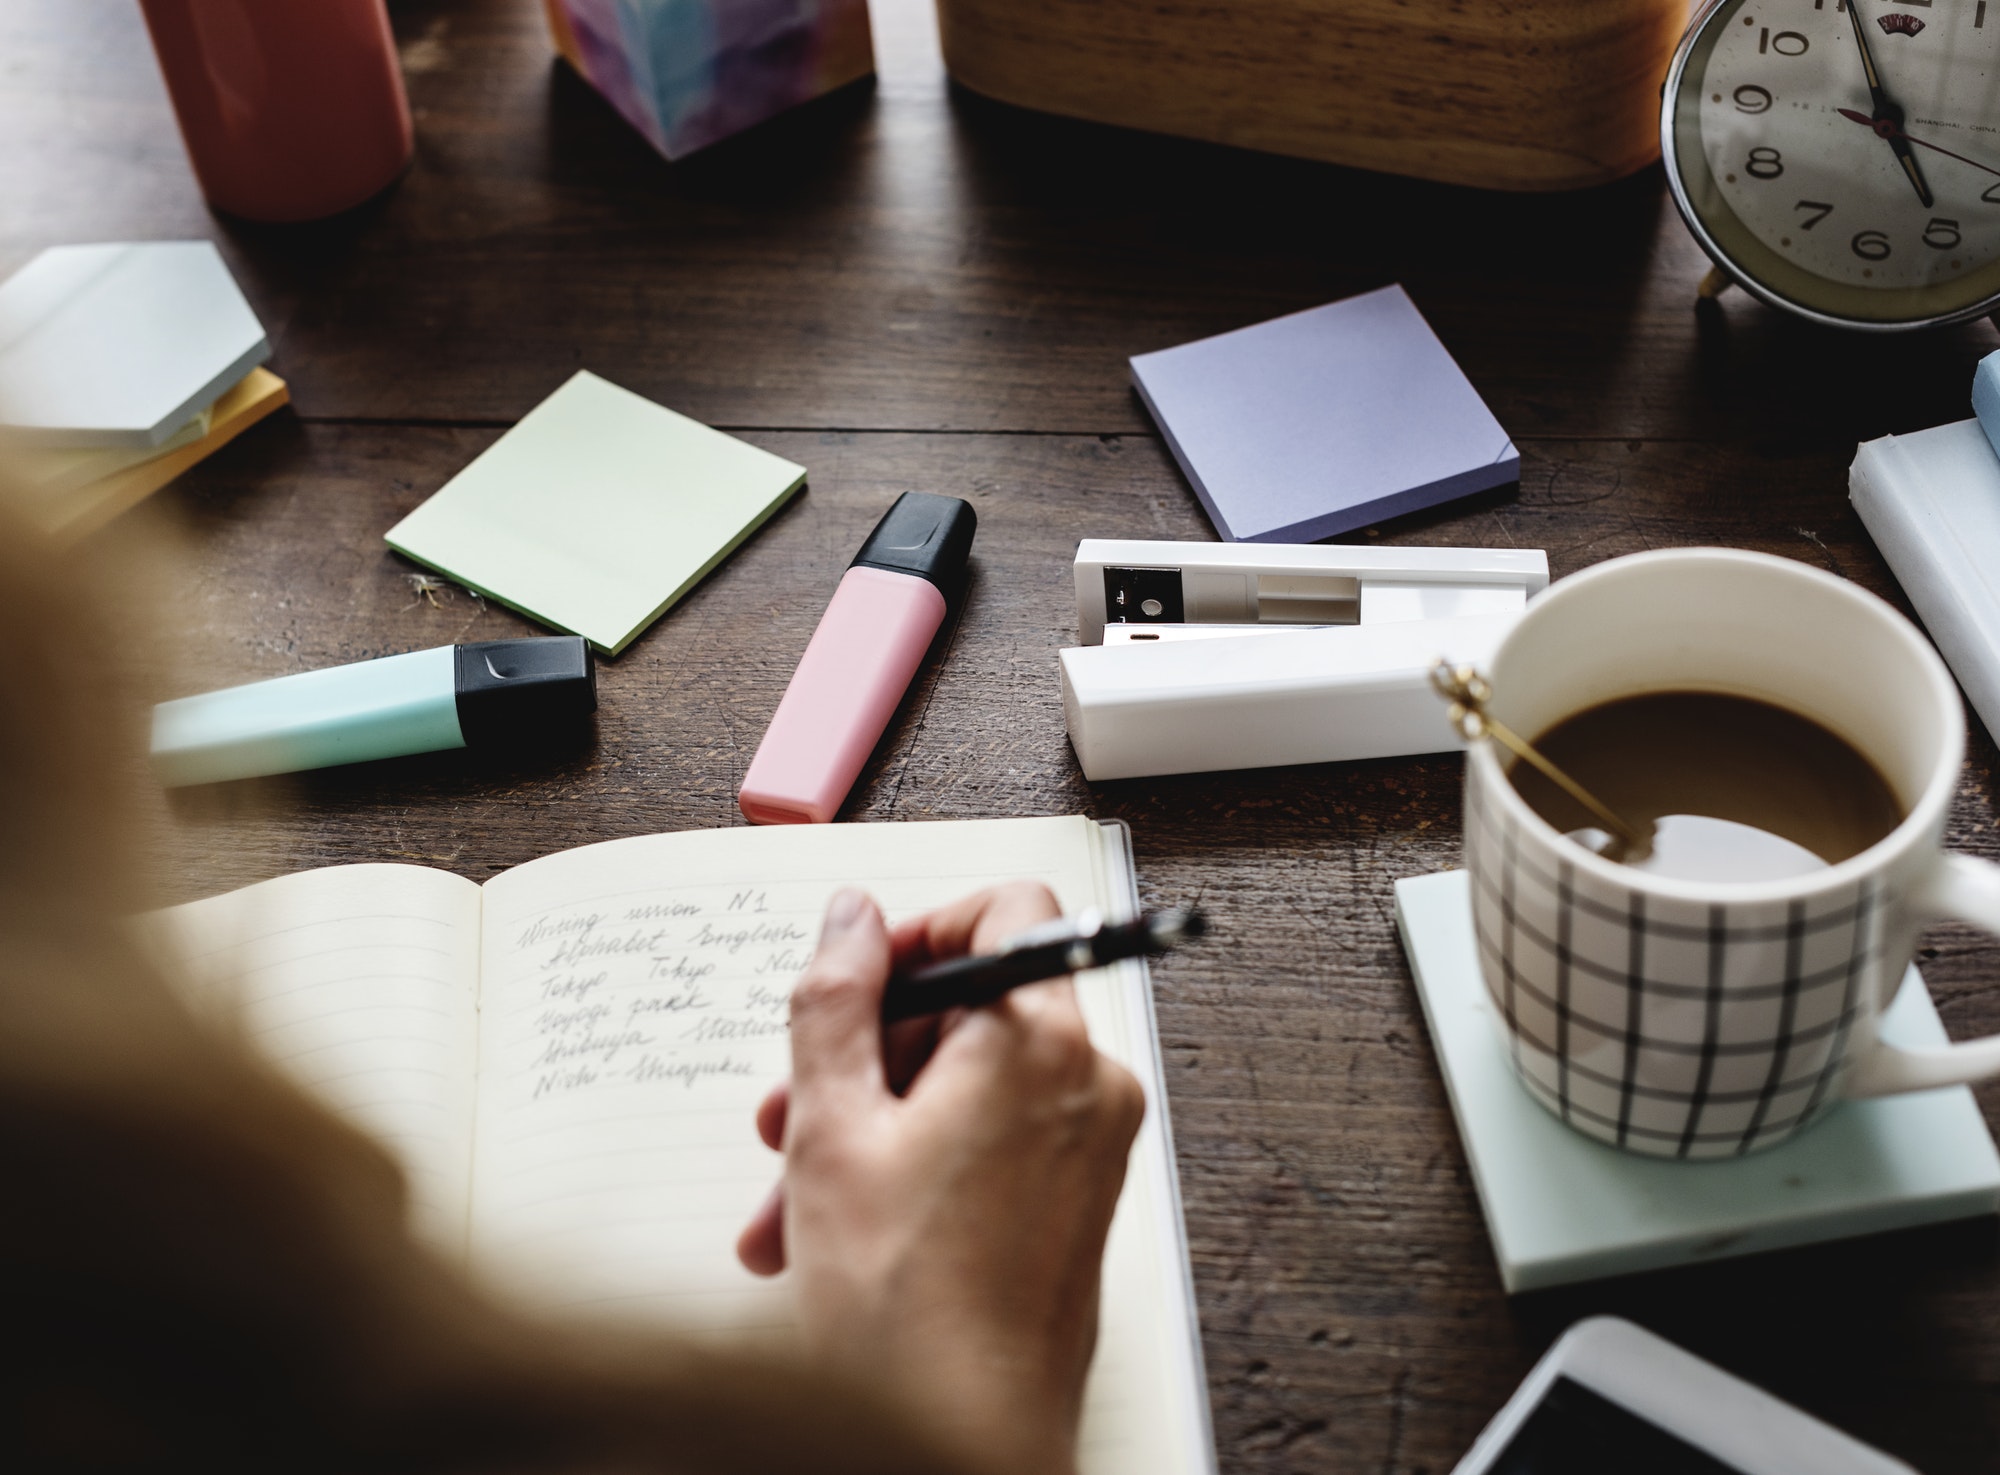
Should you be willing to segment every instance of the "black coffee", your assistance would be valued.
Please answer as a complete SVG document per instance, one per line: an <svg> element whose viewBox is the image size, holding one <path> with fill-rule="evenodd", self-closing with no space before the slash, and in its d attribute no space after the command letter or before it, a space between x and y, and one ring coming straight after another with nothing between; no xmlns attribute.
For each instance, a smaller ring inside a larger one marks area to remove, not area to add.
<svg viewBox="0 0 2000 1475"><path fill-rule="evenodd" d="M1840 862L1882 839L1904 816L1889 783L1865 755L1820 724L1782 707L1749 698L1671 690L1612 701L1571 716L1531 740L1542 753L1628 823L1656 825L1652 854L1626 858L1637 869L1694 880L1743 881L1777 879ZM1517 758L1508 776L1525 801L1560 831L1575 834L1600 828L1596 817L1531 766Z"/></svg>

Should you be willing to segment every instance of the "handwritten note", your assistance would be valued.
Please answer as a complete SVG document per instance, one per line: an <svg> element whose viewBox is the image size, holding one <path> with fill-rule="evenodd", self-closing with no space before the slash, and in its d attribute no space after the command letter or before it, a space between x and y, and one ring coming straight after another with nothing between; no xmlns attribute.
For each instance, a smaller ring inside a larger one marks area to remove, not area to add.
<svg viewBox="0 0 2000 1475"><path fill-rule="evenodd" d="M697 832L612 842L532 861L477 888L450 875L407 867L348 867L302 874L162 915L203 991L328 1103L383 1136L404 1159L432 1234L456 1240L494 1288L538 1308L662 1320L698 1333L779 1342L793 1325L786 1282L753 1278L734 1260L734 1238L776 1182L780 1163L754 1136L754 1107L789 1070L788 1010L791 987L810 959L826 900L850 878L864 882L893 919L927 910L1003 877L1042 879L1068 911L1112 901L1102 830L1083 818L961 824L812 826ZM1081 1452L1085 1475L1195 1475L1209 1468L1199 1409L1188 1409L1195 1354L1177 1246L1179 1221L1154 1105L1113 1224ZM1105 971L1082 979L1078 992L1096 1044L1152 1079L1152 1033L1143 992Z"/></svg>
<svg viewBox="0 0 2000 1475"><path fill-rule="evenodd" d="M541 1045L526 1067L534 1074L530 1099L539 1100L622 1081L690 1086L709 1078L755 1074L748 1046L786 1038L789 986L809 961L811 930L798 919L771 917L768 890L747 887L718 900L713 916L697 901L688 899L538 916L515 934L512 951L532 973L527 999L513 1007L529 1016ZM717 978L727 968L734 975L747 949L757 954L751 976L734 999L726 998ZM698 1046L745 1046L697 1055Z"/></svg>

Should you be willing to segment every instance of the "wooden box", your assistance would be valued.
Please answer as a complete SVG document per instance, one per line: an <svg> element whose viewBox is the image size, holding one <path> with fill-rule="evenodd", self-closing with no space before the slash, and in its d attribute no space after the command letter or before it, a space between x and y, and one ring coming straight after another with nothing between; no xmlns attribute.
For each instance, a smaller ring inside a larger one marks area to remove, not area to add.
<svg viewBox="0 0 2000 1475"><path fill-rule="evenodd" d="M967 88L1004 102L1074 117L1452 183L1511 190L1561 190L1603 183L1640 169L1658 155L1659 86L1688 14L1686 0L1163 0L937 0L945 60L952 77Z"/></svg>

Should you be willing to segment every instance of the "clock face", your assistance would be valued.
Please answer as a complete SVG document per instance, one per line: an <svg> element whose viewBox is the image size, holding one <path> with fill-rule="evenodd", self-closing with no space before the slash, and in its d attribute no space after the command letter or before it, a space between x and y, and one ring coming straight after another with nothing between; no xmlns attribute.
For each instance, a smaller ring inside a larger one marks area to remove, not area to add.
<svg viewBox="0 0 2000 1475"><path fill-rule="evenodd" d="M2000 297L2000 0L1722 0L1684 41L1669 79L1663 137L1677 200L1706 245L1767 299L1822 319L1876 327L1913 326L1975 315Z"/></svg>

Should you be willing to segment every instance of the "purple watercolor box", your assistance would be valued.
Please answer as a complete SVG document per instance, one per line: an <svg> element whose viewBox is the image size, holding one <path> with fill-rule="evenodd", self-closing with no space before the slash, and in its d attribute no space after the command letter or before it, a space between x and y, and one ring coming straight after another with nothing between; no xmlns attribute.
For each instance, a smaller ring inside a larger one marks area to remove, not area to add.
<svg viewBox="0 0 2000 1475"><path fill-rule="evenodd" d="M872 40L866 0L544 0L557 46L568 62L668 159L678 159L873 72Z"/></svg>

